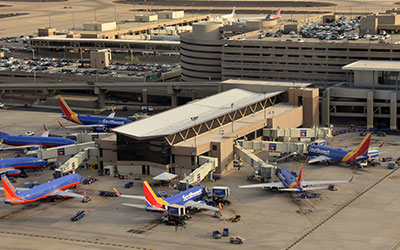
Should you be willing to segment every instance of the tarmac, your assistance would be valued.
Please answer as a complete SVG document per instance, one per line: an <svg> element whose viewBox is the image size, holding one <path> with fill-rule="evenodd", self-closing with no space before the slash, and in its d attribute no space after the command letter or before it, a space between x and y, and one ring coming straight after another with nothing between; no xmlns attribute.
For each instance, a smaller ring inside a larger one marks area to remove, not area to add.
<svg viewBox="0 0 400 250"><path fill-rule="evenodd" d="M246 164L240 170L236 169L230 171L217 182L204 181L202 184L210 188L215 185L230 186L232 205L225 206L220 219L214 218L212 212L206 211L193 215L184 227L175 228L160 223L161 214L147 212L134 208L121 205L121 203L129 203L142 204L140 200L112 197L98 197L98 190L112 191L115 186L121 194L143 195L142 180L150 178L121 180L108 176L99 176L95 170L81 169L77 170L83 177L96 176L98 181L89 185L80 185L74 192L81 193L85 192L93 199L88 203L83 203L78 199L58 200L54 202L47 201L26 205L12 206L0 202L0 239L3 249L172 249L312 249L397 249L400 244L400 237L398 233L400 229L399 214L400 195L397 191L400 187L400 171L387 169L384 163L380 166L361 169L346 165L315 166L304 164L300 159L278 164L297 173L303 164L305 180L347 180L354 176L353 182L349 184L339 184L336 191L323 190L318 192L322 196L312 199L299 199L299 194L279 193L256 189L238 189L237 186L254 183L246 178L252 174L252 168ZM48 124L51 132L57 129L57 120L62 120L57 113L16 110L0 110L0 131L16 134L31 130L40 135L43 122ZM384 139L383 156L398 157L398 136L388 135L384 138L373 135L371 146L377 146ZM336 136L328 140L329 146L353 149L363 138L357 133L349 133ZM27 181L38 180L40 184L52 179L52 170L46 169L42 171L28 171L29 178L18 178L15 186L20 187ZM213 239L210 234L215 230L221 230L229 227L231 235L238 235L246 239L243 245L231 245L228 238ZM86 216L77 222L70 221L71 217L80 210L86 210ZM163 190L170 194L178 192L165 186L155 188L156 191ZM229 218L237 214L241 215L241 220L236 223L229 222ZM126 190L123 185L128 181L134 181L135 187ZM258 153L262 159L267 157L265 153Z"/></svg>

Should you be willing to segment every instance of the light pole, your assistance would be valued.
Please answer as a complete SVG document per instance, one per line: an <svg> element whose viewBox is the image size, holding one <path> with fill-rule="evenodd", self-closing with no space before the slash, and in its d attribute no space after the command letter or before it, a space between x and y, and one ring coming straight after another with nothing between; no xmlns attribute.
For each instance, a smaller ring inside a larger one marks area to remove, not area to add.
<svg viewBox="0 0 400 250"><path fill-rule="evenodd" d="M191 117L191 119L193 122L193 129L195 132L195 127L194 129L196 121L199 117L197 116L193 117ZM194 138L194 144L195 148L197 147L196 140L196 135L197 137L196 132L193 133L195 133ZM197 149L194 150L198 151L197 150Z"/></svg>
<svg viewBox="0 0 400 250"><path fill-rule="evenodd" d="M263 99L264 105L263 109L264 111L264 121L266 118L266 103L265 98L266 94L264 91L263 95L264 93L264 101Z"/></svg>
<svg viewBox="0 0 400 250"><path fill-rule="evenodd" d="M234 126L233 128L234 123L233 125L234 119L233 109L234 103L231 103L231 107L232 117L232 125L231 123L232 127L232 132L233 134Z"/></svg>

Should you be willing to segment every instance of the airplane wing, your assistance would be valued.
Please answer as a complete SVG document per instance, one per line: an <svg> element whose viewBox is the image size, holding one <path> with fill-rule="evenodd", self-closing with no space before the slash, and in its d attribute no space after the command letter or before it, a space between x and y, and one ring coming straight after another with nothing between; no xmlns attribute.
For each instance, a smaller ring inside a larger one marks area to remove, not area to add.
<svg viewBox="0 0 400 250"><path fill-rule="evenodd" d="M267 183L262 183L258 184L244 185L238 187L241 188L259 188L266 189L271 188L269 189L276 188L281 189L286 187L280 182L271 182Z"/></svg>
<svg viewBox="0 0 400 250"><path fill-rule="evenodd" d="M190 200L190 201L187 202L183 205L186 207L193 207L195 208L209 210L218 212L220 211L219 208L214 207L200 202Z"/></svg>
<svg viewBox="0 0 400 250"><path fill-rule="evenodd" d="M120 194L119 197L134 199L145 200L145 196L128 195L126 195Z"/></svg>
<svg viewBox="0 0 400 250"><path fill-rule="evenodd" d="M353 177L349 180L337 180L321 181L302 181L302 184L304 187L316 185L327 185L343 183L348 183L352 182L353 178Z"/></svg>
<svg viewBox="0 0 400 250"><path fill-rule="evenodd" d="M296 192L301 192L308 191L319 190L328 189L328 187L326 186L322 187L304 187L300 189L298 188L287 188L279 189L279 191Z"/></svg>
<svg viewBox="0 0 400 250"><path fill-rule="evenodd" d="M331 158L326 156L320 155L322 156L310 157L310 158L307 162L308 164L317 163L315 162L331 161Z"/></svg>
<svg viewBox="0 0 400 250"><path fill-rule="evenodd" d="M84 195L82 195L72 192L71 192L59 190L56 191L49 196L62 196L66 197L81 198L83 199L84 197Z"/></svg>
<svg viewBox="0 0 400 250"><path fill-rule="evenodd" d="M67 126L63 126L63 128L72 129L90 128L103 127L105 127L104 124L93 124L89 125L79 125Z"/></svg>
<svg viewBox="0 0 400 250"><path fill-rule="evenodd" d="M122 203L122 205L141 209L146 209L146 205L138 204ZM161 209L160 209L160 211L166 211Z"/></svg>
<svg viewBox="0 0 400 250"><path fill-rule="evenodd" d="M0 176L2 174L6 174L10 171L14 171L16 169L12 168L3 168L1 169L0 170Z"/></svg>
<svg viewBox="0 0 400 250"><path fill-rule="evenodd" d="M21 146L10 146L4 147L6 146L0 146L0 151L15 150L20 150L32 148L38 148L42 146L40 145L25 145Z"/></svg>

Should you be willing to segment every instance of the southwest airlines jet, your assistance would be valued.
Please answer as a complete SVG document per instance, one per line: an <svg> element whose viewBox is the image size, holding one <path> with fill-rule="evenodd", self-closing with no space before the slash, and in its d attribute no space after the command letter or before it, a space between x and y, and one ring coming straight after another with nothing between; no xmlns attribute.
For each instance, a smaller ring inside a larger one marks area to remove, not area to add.
<svg viewBox="0 0 400 250"><path fill-rule="evenodd" d="M108 117L104 117L87 115L80 115L72 111L68 105L62 97L58 95L58 99L63 113L62 116L65 119L80 125L71 127L65 127L68 128L93 128L99 131L104 131L110 128L114 128L132 122L131 120L119 118L114 118L115 112L113 111Z"/></svg>
<svg viewBox="0 0 400 250"><path fill-rule="evenodd" d="M190 207L200 209L212 210L219 213L220 209L212 206L207 205L206 203L199 200L205 196L206 192L206 186L199 186L193 187L184 191L170 196L166 198L161 198L156 195L150 186L147 181L143 182L143 187L145 196L124 195L120 194L114 187L114 190L119 197L137 199L144 200L146 204L145 205L135 204L122 203L122 205L144 209L151 212L163 212L167 211L169 205L179 205L183 206L187 208Z"/></svg>
<svg viewBox="0 0 400 250"><path fill-rule="evenodd" d="M278 191L299 192L303 192L315 190L327 189L329 187L323 186L311 187L317 185L331 185L341 183L349 183L352 181L353 177L349 180L341 180L319 181L304 181L303 178L303 166L302 166L297 180L287 169L280 169L277 173L278 179L279 177L280 182L273 182L257 184L239 186L239 188L255 188L270 189L273 191Z"/></svg>
<svg viewBox="0 0 400 250"><path fill-rule="evenodd" d="M310 145L308 152L309 157L306 163L313 164L311 163L321 162L327 165L331 162L343 162L352 164L364 161L370 159L371 155L368 154L371 138L371 134L367 134L363 139L361 143L355 149L351 151L338 148L333 148L324 146L316 145Z"/></svg>
<svg viewBox="0 0 400 250"><path fill-rule="evenodd" d="M31 203L48 197L57 196L67 197L84 198L84 195L77 194L72 191L63 191L69 188L74 187L79 185L83 177L78 174L72 174L68 175L29 189L23 189L15 188L11 183L4 173L1 177L3 188L5 194L5 198L4 203L14 205Z"/></svg>
<svg viewBox="0 0 400 250"><path fill-rule="evenodd" d="M7 176L11 176L20 175L23 177L26 177L26 173L25 175L24 169L31 168L41 168L47 164L47 161L34 157L19 157L21 158L16 158L4 159L0 160L0 174L7 174Z"/></svg>
<svg viewBox="0 0 400 250"><path fill-rule="evenodd" d="M0 150L9 150L32 147L42 146L47 148L68 145L73 144L77 144L77 142L71 139L58 137L47 137L48 133L45 132L42 136L36 136L14 135L10 135L4 132L0 132L0 139L3 144L11 145L17 147L10 147L0 148Z"/></svg>

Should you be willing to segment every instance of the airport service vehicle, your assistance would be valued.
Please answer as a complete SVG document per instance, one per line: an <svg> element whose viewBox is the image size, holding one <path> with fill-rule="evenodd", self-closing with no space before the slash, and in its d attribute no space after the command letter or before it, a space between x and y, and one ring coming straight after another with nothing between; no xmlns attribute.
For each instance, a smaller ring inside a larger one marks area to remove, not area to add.
<svg viewBox="0 0 400 250"><path fill-rule="evenodd" d="M233 244L242 244L244 242L244 238L242 238L238 236L233 236L231 237L230 238L230 243Z"/></svg>
<svg viewBox="0 0 400 250"><path fill-rule="evenodd" d="M112 113L107 117L96 116L86 115L80 115L72 111L68 105L62 97L58 96L59 103L63 113L62 116L65 120L66 119L79 125L73 126L65 126L65 128L92 128L98 131L105 131L110 128L113 128L133 122L131 120L120 118L114 118L115 114L114 110L112 108Z"/></svg>
<svg viewBox="0 0 400 250"><path fill-rule="evenodd" d="M18 158L14 158L4 159L0 160L0 174L6 174L9 176L21 175L22 177L26 177L26 173L25 175L24 169L31 168L41 168L47 164L47 161L34 157L22 157Z"/></svg>
<svg viewBox="0 0 400 250"><path fill-rule="evenodd" d="M389 164L387 165L388 169L393 169L398 167L398 163L391 161L387 163Z"/></svg>
<svg viewBox="0 0 400 250"><path fill-rule="evenodd" d="M353 164L360 162L369 160L371 158L368 154L371 138L371 134L369 133L365 135L362 141L358 146L358 147L351 151L338 148L333 148L325 146L319 145L310 145L308 149L308 158L306 162L310 164L314 163L319 162L325 163L327 165L331 162L343 162Z"/></svg>
<svg viewBox="0 0 400 250"><path fill-rule="evenodd" d="M353 181L353 177L349 180L338 180L316 181L303 181L303 166L302 166L297 180L291 172L284 168L278 170L277 175L280 181L281 182L273 182L257 184L239 186L239 188L255 188L270 189L273 191L300 192L304 192L314 190L318 190L332 188L332 185L342 183L349 183ZM320 186L314 187L316 185Z"/></svg>
<svg viewBox="0 0 400 250"><path fill-rule="evenodd" d="M80 211L78 211L72 218L71 216L71 221L77 221L81 219L86 215L84 210Z"/></svg>
<svg viewBox="0 0 400 250"><path fill-rule="evenodd" d="M5 196L4 203L14 205L31 203L36 201L50 197L59 197L57 196L80 198L82 199L86 196L75 193L71 190L66 190L69 188L74 187L79 185L83 177L78 174L73 174L62 177L34 187L30 189L26 189L16 188L12 185L8 178L3 174L1 178L3 186L2 190L4 190Z"/></svg>

